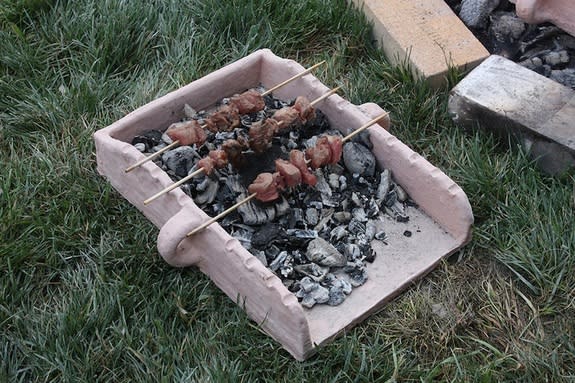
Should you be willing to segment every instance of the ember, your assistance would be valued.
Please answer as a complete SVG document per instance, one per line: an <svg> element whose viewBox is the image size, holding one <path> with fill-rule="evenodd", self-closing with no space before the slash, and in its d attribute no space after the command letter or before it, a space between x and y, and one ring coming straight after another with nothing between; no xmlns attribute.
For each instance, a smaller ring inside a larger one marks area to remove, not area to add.
<svg viewBox="0 0 575 383"><path fill-rule="evenodd" d="M172 149L154 161L176 181L185 178L182 188L203 209L210 215L220 214L249 195L258 199L248 201L223 219L220 224L247 249L272 270L299 299L304 307L310 308L317 304L339 305L357 287L363 285L368 278L368 264L376 258L371 242L387 243L380 216L386 213L401 221L407 221L406 209L407 195L393 181L388 170L376 171L376 161L369 148L358 142L347 142L344 146L341 133L330 129L322 112L314 109L310 102L301 96L289 103L267 96L263 97L264 110L249 109L250 113L240 116L238 127L205 130L206 139L197 141L193 145L177 148L188 153L187 157L171 155ZM187 115L194 121L210 121L212 115L204 110L190 115L190 107ZM215 109L217 113L232 102L233 98L222 100L222 106ZM151 148L152 153L171 142L163 135L165 142ZM289 112L296 116L288 120L275 118ZM191 178L185 174L197 174L201 169L203 176ZM190 124L184 120L175 126ZM182 174L182 167L188 170Z"/></svg>

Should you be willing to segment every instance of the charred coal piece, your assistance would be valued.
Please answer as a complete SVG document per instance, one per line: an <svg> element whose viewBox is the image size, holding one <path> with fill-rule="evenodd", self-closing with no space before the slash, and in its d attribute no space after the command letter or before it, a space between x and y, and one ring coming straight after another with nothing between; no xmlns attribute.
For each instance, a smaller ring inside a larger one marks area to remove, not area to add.
<svg viewBox="0 0 575 383"><path fill-rule="evenodd" d="M134 137L132 140L131 144L135 146L139 144L144 144L144 152L148 152L154 147L162 143L162 137L163 133L158 130L148 130L141 134Z"/></svg>

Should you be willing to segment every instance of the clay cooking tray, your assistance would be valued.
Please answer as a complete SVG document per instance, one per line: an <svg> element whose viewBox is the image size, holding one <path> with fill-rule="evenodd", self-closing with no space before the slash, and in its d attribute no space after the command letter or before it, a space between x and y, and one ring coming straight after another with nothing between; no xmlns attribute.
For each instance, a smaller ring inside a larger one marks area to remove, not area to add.
<svg viewBox="0 0 575 383"><path fill-rule="evenodd" d="M311 309L304 309L293 294L284 287L281 281L217 223L188 239L185 234L210 218L181 189L175 189L147 206L142 205L145 199L173 183L169 176L151 161L129 173L123 171L144 156L129 143L135 135L151 129L163 129L184 117L182 108L186 102L198 111L213 105L222 98L262 84L266 89L304 70L297 62L277 57L269 50L263 49L222 68L142 107L94 134L98 171L129 201L160 229L157 242L159 253L171 265L177 267L196 266L233 300L240 303L249 316L298 360L305 360L319 347L379 309L416 279L430 271L442 258L451 254L468 242L473 218L470 205L463 190L443 173L388 132L389 119L369 128L375 156L380 164L391 171L396 182L404 188L420 208L409 208L410 222L400 223L384 216L384 227L389 239L387 245L375 246L377 255L374 263L367 265L368 282L354 290L340 306L317 305ZM326 114L332 127L337 128L345 135L384 111L374 103L355 106L336 94L317 106ZM327 92L328 88L312 75L307 75L275 91L273 95L287 101L301 94L312 100ZM407 229L414 234L410 237L402 235Z"/></svg>

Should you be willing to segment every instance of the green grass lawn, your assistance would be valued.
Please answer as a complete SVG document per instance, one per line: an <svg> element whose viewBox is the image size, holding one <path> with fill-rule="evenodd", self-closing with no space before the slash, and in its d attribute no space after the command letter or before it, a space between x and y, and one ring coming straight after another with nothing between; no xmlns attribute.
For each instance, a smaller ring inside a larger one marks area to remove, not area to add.
<svg viewBox="0 0 575 383"><path fill-rule="evenodd" d="M42 382L149 381L391 382L396 381L575 381L575 195L573 174L552 178L540 174L519 148L506 149L484 132L464 132L455 127L446 112L448 89L434 91L412 78L405 68L392 67L373 45L369 24L343 0L280 1L276 0L157 0L145 2L134 0L4 0L0 10L0 381ZM158 256L155 242L158 230L96 173L92 133L140 106L260 48L266 48L308 66L325 59L329 64L315 73L326 85L343 85L342 96L357 104L374 101L392 113L393 133L456 181L466 191L476 216L472 242L378 313L322 349L305 363L298 362L248 320L244 312L195 269L172 269Z"/></svg>

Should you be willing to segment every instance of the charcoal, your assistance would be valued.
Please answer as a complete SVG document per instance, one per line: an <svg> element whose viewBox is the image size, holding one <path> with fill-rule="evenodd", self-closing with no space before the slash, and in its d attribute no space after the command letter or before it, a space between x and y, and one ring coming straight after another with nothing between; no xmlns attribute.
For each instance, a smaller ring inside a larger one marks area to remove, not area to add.
<svg viewBox="0 0 575 383"><path fill-rule="evenodd" d="M353 262L361 258L361 251L360 247L356 244L349 243L344 245L344 255L349 262Z"/></svg>
<svg viewBox="0 0 575 383"><path fill-rule="evenodd" d="M386 232L382 230L376 233L375 234L374 238L387 244L386 242L387 240L387 236Z"/></svg>
<svg viewBox="0 0 575 383"><path fill-rule="evenodd" d="M384 201L390 188L391 182L391 178L389 170L385 169L380 175L380 179L375 196L379 203L380 204Z"/></svg>
<svg viewBox="0 0 575 383"><path fill-rule="evenodd" d="M368 221L368 218L364 208L360 207L358 208L354 208L352 211L352 217L359 222L360 222L364 223Z"/></svg>
<svg viewBox="0 0 575 383"><path fill-rule="evenodd" d="M404 189L400 186L396 184L394 188L397 196L397 200L400 202L404 202L407 200L408 196Z"/></svg>
<svg viewBox="0 0 575 383"><path fill-rule="evenodd" d="M281 251L271 263L269 264L269 268L274 272L278 270L286 259L288 255L288 251Z"/></svg>
<svg viewBox="0 0 575 383"><path fill-rule="evenodd" d="M346 167L350 173L362 176L374 176L376 160L373 154L369 149L362 145L354 142L346 142L343 147L343 159Z"/></svg>
<svg viewBox="0 0 575 383"><path fill-rule="evenodd" d="M318 265L314 263L309 263L307 264L299 264L294 266L294 270L301 275L309 277L318 282L322 281L329 271L329 267L323 267Z"/></svg>
<svg viewBox="0 0 575 383"><path fill-rule="evenodd" d="M329 288L329 299L326 303L331 306L336 306L340 304L345 300L346 296L350 294L352 290L352 285L348 282L342 279L336 279Z"/></svg>
<svg viewBox="0 0 575 383"><path fill-rule="evenodd" d="M195 151L191 147L187 146L181 146L169 151L162 154L162 160L169 170L171 170L176 176L181 177L185 177L188 173L189 169L192 167L194 158Z"/></svg>
<svg viewBox="0 0 575 383"><path fill-rule="evenodd" d="M271 222L276 217L276 213L273 205L262 205L258 203L254 203L253 200L241 206L236 211L241 215L244 222L249 225L260 225ZM237 200L242 200L246 198L246 196L243 196Z"/></svg>
<svg viewBox="0 0 575 383"><path fill-rule="evenodd" d="M344 224L348 223L351 219L352 218L352 214L350 212L346 211L340 211L333 214L334 221L335 220L337 223Z"/></svg>
<svg viewBox="0 0 575 383"><path fill-rule="evenodd" d="M307 249L306 256L310 261L319 264L317 265L332 267L343 266L346 264L346 260L344 256L340 253L339 253L335 247L321 237L318 237L310 242Z"/></svg>
<svg viewBox="0 0 575 383"><path fill-rule="evenodd" d="M134 146L137 150L141 152L145 152L147 149L146 144L141 142L134 144Z"/></svg>
<svg viewBox="0 0 575 383"><path fill-rule="evenodd" d="M263 226L258 230L254 232L251 239L252 245L258 248L263 248L267 246L285 238L286 233L283 228L276 224L269 224Z"/></svg>
<svg viewBox="0 0 575 383"><path fill-rule="evenodd" d="M347 231L346 226L337 226L330 231L330 241L334 242L339 241L343 239L348 236L349 232Z"/></svg>
<svg viewBox="0 0 575 383"><path fill-rule="evenodd" d="M197 115L198 114L196 110L188 104L186 104L188 103L184 104L184 109L183 107L184 115L187 117L185 118L191 119L195 118Z"/></svg>
<svg viewBox="0 0 575 383"><path fill-rule="evenodd" d="M305 213L307 225L308 224L312 226L318 225L317 224L319 220L319 214L317 209L313 208L308 208Z"/></svg>
<svg viewBox="0 0 575 383"><path fill-rule="evenodd" d="M399 222L408 222L410 217L406 215L404 206L400 203L397 201L390 207L385 206L385 212Z"/></svg>
<svg viewBox="0 0 575 383"><path fill-rule="evenodd" d="M354 218L352 218L348 225L348 229L350 233L356 236L360 234L366 233L365 232L366 228L365 224L359 221Z"/></svg>
<svg viewBox="0 0 575 383"><path fill-rule="evenodd" d="M132 140L131 145L143 144L145 146L143 151L147 152L151 150L155 146L159 145L162 141L162 137L163 133L158 130L149 130L135 136Z"/></svg>
<svg viewBox="0 0 575 383"><path fill-rule="evenodd" d="M296 297L302 298L301 305L307 308L311 308L317 303L326 303L329 299L329 290L319 284L308 277L304 277L300 282L301 289L296 293Z"/></svg>
<svg viewBox="0 0 575 383"><path fill-rule="evenodd" d="M206 186L202 193L197 195L194 200L197 205L201 206L212 203L215 199L219 188L219 183L212 180L208 177L206 177Z"/></svg>
<svg viewBox="0 0 575 383"><path fill-rule="evenodd" d="M252 253L263 265L267 267L268 265L268 263L266 257L265 252L261 250L258 250L252 249Z"/></svg>
<svg viewBox="0 0 575 383"><path fill-rule="evenodd" d="M357 287L362 285L366 282L368 278L367 273L365 267L361 261L356 261L354 262L350 262L344 267L344 271L347 275L352 286Z"/></svg>

